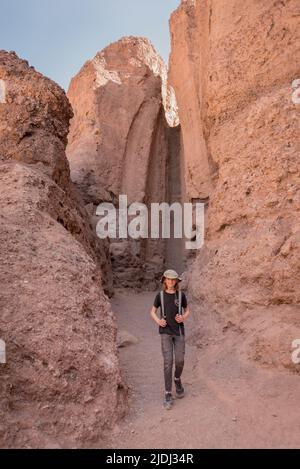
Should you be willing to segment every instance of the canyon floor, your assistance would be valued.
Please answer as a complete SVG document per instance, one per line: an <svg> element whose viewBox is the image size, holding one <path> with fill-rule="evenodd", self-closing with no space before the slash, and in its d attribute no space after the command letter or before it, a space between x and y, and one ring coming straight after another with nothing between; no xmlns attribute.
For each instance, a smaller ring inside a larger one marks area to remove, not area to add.
<svg viewBox="0 0 300 469"><path fill-rule="evenodd" d="M101 444L101 448L168 449L217 448L285 448L300 447L300 422L298 416L298 376L287 372L262 368L250 361L240 360L236 338L233 332L220 335L211 328L209 334L201 334L201 320L196 324L193 315L197 308L197 304L190 301L191 315L186 325L186 359L182 380L186 390L185 398L180 400L176 399L172 410L168 411L163 408L162 403L164 389L163 382L163 364L158 331L149 314L156 292L135 293L129 290L119 289L112 300L112 306L117 318L119 330L126 331L135 336L138 341L120 349L120 360L123 374L129 387L129 412L114 430L110 437ZM197 337L198 348L193 345Z"/></svg>

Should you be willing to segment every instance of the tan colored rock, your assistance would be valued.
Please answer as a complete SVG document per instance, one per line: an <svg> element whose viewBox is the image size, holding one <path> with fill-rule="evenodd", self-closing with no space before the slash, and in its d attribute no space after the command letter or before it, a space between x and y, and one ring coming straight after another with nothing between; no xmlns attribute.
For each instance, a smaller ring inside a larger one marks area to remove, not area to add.
<svg viewBox="0 0 300 469"><path fill-rule="evenodd" d="M186 0L171 17L172 48L170 77L178 102L183 135L186 191L186 200L209 198L209 206L206 217L206 243L189 270L189 286L206 313L219 312L226 322L231 316L242 321L250 307L254 318L255 312L265 308L271 312L259 333L258 340L265 340L272 315L281 315L281 321L289 322L289 337L293 328L296 337L299 331L294 314L284 315L284 305L299 309L300 300L299 287L300 226L299 221L300 195L299 159L299 106L292 101L292 81L299 77L299 31L297 17L299 1L283 2L266 1L255 5L250 1L231 0L226 2L199 0ZM274 354L273 364L283 363L275 341L270 346ZM254 322L249 329L258 327Z"/></svg>
<svg viewBox="0 0 300 469"><path fill-rule="evenodd" d="M208 29L205 22L196 10L196 4L199 11L200 5L191 0L183 3L173 14L170 21L170 28L172 49L169 66L169 80L175 91L178 107L179 117L182 128L182 135L184 150L183 161L186 196L188 200L195 198L208 198L212 186L211 175L214 171L214 164L210 157L208 149L206 145L202 118L203 110L201 91L206 82L200 74L201 65L205 70L206 50L206 44L208 40Z"/></svg>
<svg viewBox="0 0 300 469"><path fill-rule="evenodd" d="M103 200L113 200L121 193L127 194L130 202L144 200L146 193L147 170L159 122L164 120L162 102L162 84L166 79L166 70L162 60L157 54L149 41L143 38L125 37L115 43L111 44L84 65L77 76L72 79L68 92L68 96L74 110L68 141L67 155L70 163L72 179L81 189L87 201L97 204ZM169 116L175 113L174 106L168 100L171 111L166 114Z"/></svg>
<svg viewBox="0 0 300 469"><path fill-rule="evenodd" d="M100 442L104 427L108 428L124 413L126 392L120 374L116 344L116 323L107 298L103 291L101 265L105 260L103 250L89 225L88 216L69 179L69 167L64 152L71 109L64 93L56 84L45 78L13 53L0 51L0 78L5 84L5 98L0 105L0 218L0 284L0 336L6 343L7 364L0 366L0 447L44 447L58 444L62 447L84 446L92 441ZM85 396L91 396L87 404Z"/></svg>
<svg viewBox="0 0 300 469"><path fill-rule="evenodd" d="M73 114L72 110L63 90L55 83L47 78L47 80L24 60L19 60L15 54L1 51L1 76L2 88L5 92L5 104L0 107L0 160L5 161L19 161L30 165L52 179L56 183L65 191L59 197L69 199L66 205L71 205L71 207L66 207L63 200L56 202L57 220L79 240L83 243L90 254L103 270L102 282L106 293L111 296L113 292L111 267L109 259L109 244L102 242L96 237L94 228L87 223L87 216L78 194L70 180L69 164L65 156L65 150L69 127L68 123ZM63 218L70 219L67 223Z"/></svg>
<svg viewBox="0 0 300 469"><path fill-rule="evenodd" d="M168 196L168 174L169 162L179 151L178 145L173 148L169 143L170 132L175 131L168 126L178 124L177 108L174 93L167 83L167 69L147 38L125 37L115 43L111 44L84 65L80 71L72 80L68 91L68 95L74 111L68 142L67 153L70 164L72 178L87 204L93 203L95 207L102 201L113 202L118 209L118 198L121 193L127 195L129 204L136 202L146 203L149 207L151 202L165 202ZM164 268L165 248L165 241L158 240L151 242L147 240L138 243L120 240L120 249L127 252L122 258L116 254L113 258L116 285L131 286L139 286L146 283L149 288L155 288L155 282L160 276ZM152 258L160 259L160 265L153 268ZM151 272L151 279L145 278L144 271Z"/></svg>
<svg viewBox="0 0 300 469"><path fill-rule="evenodd" d="M17 59L16 55L1 51L1 98L0 157L6 160L15 160L30 164L34 163L47 175L62 186L67 186L69 181L69 170L68 163L65 157L65 148L67 140L68 122L72 115L72 111L68 102L64 97L64 92L52 80L44 80L43 76L28 65L26 61ZM32 86L33 81L37 82L37 87ZM19 79L25 75L26 79Z"/></svg>

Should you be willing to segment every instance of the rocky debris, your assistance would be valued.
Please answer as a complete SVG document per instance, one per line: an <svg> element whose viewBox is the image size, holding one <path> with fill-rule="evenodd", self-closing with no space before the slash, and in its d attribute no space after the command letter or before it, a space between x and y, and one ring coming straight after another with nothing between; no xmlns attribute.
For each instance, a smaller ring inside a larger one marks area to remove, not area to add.
<svg viewBox="0 0 300 469"><path fill-rule="evenodd" d="M300 229L298 216L300 205L299 149L299 105L292 101L292 81L299 76L300 50L295 46L299 41L299 30L295 16L300 4L295 0L288 2L267 1L257 6L238 0L222 3L215 1L186 0L173 14L171 20L172 52L170 62L170 80L177 97L183 137L186 193L186 200L205 199L209 201L206 217L206 243L188 269L189 289L199 301L203 314L218 313L226 325L229 320L234 324L244 323L252 315L245 330L248 347L242 352L254 356L261 364L265 360L259 350L268 350L268 363L274 366L294 366L291 361L289 340L300 336L299 323L294 314L300 303L299 284ZM288 330L285 337L279 332L278 317Z"/></svg>
<svg viewBox="0 0 300 469"><path fill-rule="evenodd" d="M119 348L123 348L137 343L138 341L139 340L127 331L125 330L118 330L117 337L117 345Z"/></svg>
<svg viewBox="0 0 300 469"><path fill-rule="evenodd" d="M81 192L86 204L93 204L95 214L97 205L101 202L112 202L118 210L119 195L127 195L129 204L136 202L146 203L166 201L168 165L172 152L179 150L169 146L169 134L172 129L168 126L178 124L177 106L174 94L167 84L167 69L147 38L125 37L98 53L93 59L86 62L78 74L72 79L68 92L68 96L74 111L68 141L67 154L70 165L72 179ZM162 261L159 267L160 274L164 269L165 247L164 239L153 242L143 240L138 243L129 239L120 242L121 256L114 254L113 265L115 284L126 286L139 286L145 277L143 271L153 271L151 266L153 257ZM155 288L155 278L152 274L148 287ZM112 240L115 250L117 240Z"/></svg>
<svg viewBox="0 0 300 469"><path fill-rule="evenodd" d="M103 246L95 236L88 220L88 215L69 179L69 165L64 153L69 120L72 115L71 108L63 91L54 83L37 72L14 53L0 51L0 75L2 94L0 109L0 208L0 286L0 338L5 340L7 363L0 366L0 447L13 447L79 447L100 439L104 432L124 413L126 406L126 389L120 374L116 341L116 322L108 300L103 290L101 264L109 268ZM86 396L92 399L86 403Z"/></svg>

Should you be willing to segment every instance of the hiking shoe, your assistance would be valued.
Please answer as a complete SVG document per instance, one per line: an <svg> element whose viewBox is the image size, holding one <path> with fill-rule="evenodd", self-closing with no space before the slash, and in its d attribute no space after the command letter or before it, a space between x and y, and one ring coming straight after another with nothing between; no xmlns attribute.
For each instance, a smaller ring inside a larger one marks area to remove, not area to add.
<svg viewBox="0 0 300 469"><path fill-rule="evenodd" d="M180 379L175 379L174 382L175 382L176 394L177 398L183 398L184 396L184 389L183 387Z"/></svg>
<svg viewBox="0 0 300 469"><path fill-rule="evenodd" d="M165 395L164 399L163 404L166 410L170 410L172 408L173 404L173 398L172 393L165 393Z"/></svg>

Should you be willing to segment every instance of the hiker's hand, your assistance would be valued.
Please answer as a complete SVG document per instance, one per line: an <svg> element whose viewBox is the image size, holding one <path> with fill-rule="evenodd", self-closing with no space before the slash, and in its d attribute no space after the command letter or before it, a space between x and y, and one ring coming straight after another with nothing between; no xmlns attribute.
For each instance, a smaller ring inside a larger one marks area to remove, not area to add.
<svg viewBox="0 0 300 469"><path fill-rule="evenodd" d="M162 319L160 319L158 323L160 327L161 326L162 327L166 327L167 325L167 324L166 320Z"/></svg>
<svg viewBox="0 0 300 469"><path fill-rule="evenodd" d="M176 322L179 323L183 323L184 321L184 319L182 315L177 314L175 318Z"/></svg>

